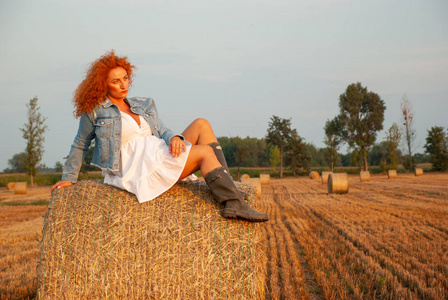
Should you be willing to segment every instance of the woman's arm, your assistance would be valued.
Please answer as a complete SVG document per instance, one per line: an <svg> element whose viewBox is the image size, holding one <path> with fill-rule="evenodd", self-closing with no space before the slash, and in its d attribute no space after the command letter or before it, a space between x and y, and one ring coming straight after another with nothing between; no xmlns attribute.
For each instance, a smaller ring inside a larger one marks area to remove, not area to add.
<svg viewBox="0 0 448 300"><path fill-rule="evenodd" d="M78 131L71 148L68 158L65 164L61 180L52 187L52 190L57 187L63 187L68 186L76 182L84 159L87 152L90 146L91 142L95 135L95 129L93 123L85 112L80 119Z"/></svg>

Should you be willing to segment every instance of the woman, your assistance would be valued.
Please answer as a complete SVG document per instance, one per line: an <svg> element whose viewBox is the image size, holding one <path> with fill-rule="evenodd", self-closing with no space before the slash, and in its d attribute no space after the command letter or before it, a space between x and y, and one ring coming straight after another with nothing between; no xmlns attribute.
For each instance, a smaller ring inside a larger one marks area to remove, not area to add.
<svg viewBox="0 0 448 300"><path fill-rule="evenodd" d="M208 121L204 119L196 119L180 134L175 134L165 126L158 114L154 101L150 98L127 98L128 90L132 80L134 66L129 63L126 57L117 57L112 50L91 64L86 77L76 90L74 95L75 115L80 118L80 125L64 168L62 179L53 186L52 190L69 186L76 182L83 160L92 140L96 140L92 163L102 169L105 183L124 189L136 195L139 202L149 201L166 191L178 181L199 170L201 171L207 184L217 201L224 205L223 218L238 218L253 222L268 221L267 215L256 211L247 204L237 189L230 175L220 146Z"/></svg>

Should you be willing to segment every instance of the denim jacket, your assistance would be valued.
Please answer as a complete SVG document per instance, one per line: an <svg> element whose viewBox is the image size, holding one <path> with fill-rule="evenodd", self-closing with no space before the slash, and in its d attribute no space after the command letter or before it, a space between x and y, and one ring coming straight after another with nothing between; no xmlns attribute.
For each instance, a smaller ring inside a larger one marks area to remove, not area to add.
<svg viewBox="0 0 448 300"><path fill-rule="evenodd" d="M62 176L62 180L67 180L75 183L77 179L83 161L93 139L95 139L95 147L93 157L91 164L114 173L119 171L121 141L121 115L118 107L107 98L103 102L90 113L83 113L80 118L79 127L78 131L73 143L67 160L65 164ZM167 145L170 143L170 139L175 135L171 130L167 128L159 116L157 110L156 106L152 98L135 98L124 99L129 103L132 112L141 116L148 122L154 136L164 139ZM181 135L176 135L183 138Z"/></svg>

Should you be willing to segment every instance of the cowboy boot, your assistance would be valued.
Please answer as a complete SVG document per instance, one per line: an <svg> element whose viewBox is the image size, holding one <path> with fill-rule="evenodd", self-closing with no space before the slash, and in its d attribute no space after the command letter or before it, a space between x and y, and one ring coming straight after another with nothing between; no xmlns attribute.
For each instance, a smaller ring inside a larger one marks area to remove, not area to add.
<svg viewBox="0 0 448 300"><path fill-rule="evenodd" d="M226 160L219 142L214 142L209 144L208 144L213 150L220 164L222 165L229 175L230 175L230 171L227 164ZM247 193L240 191L243 197L243 199L247 200L248 198Z"/></svg>
<svg viewBox="0 0 448 300"><path fill-rule="evenodd" d="M268 221L268 216L265 214L255 210L248 205L236 187L231 177L227 172L224 167L219 167L206 174L204 178L211 192L215 198L220 204L224 204L224 208L222 214L223 218L235 219L239 218L251 222L263 222Z"/></svg>

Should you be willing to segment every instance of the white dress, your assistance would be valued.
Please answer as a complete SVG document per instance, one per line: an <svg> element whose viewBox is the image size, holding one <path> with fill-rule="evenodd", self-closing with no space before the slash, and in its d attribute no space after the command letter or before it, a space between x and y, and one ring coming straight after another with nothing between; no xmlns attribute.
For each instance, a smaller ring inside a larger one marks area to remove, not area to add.
<svg viewBox="0 0 448 300"><path fill-rule="evenodd" d="M187 150L177 157L169 153L169 148L163 139L154 136L149 125L143 117L139 116L141 125L139 126L131 116L121 111L122 121L122 136L119 173L115 174L103 169L104 183L123 189L135 194L140 203L152 200L169 189L178 181L186 163L189 152L191 148L191 144L185 141Z"/></svg>

